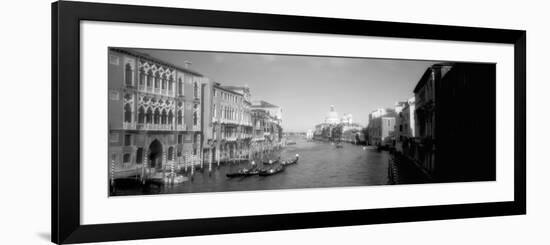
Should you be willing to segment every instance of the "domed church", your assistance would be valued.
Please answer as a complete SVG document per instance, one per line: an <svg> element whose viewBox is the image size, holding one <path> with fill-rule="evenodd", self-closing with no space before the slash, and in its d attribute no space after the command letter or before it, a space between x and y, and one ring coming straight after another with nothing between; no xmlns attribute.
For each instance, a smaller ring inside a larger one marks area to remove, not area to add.
<svg viewBox="0 0 550 245"><path fill-rule="evenodd" d="M335 111L334 106L335 105L331 105L330 107L330 111L328 112L326 117L325 118L325 123L330 124L338 124L340 121L338 114L339 113Z"/></svg>

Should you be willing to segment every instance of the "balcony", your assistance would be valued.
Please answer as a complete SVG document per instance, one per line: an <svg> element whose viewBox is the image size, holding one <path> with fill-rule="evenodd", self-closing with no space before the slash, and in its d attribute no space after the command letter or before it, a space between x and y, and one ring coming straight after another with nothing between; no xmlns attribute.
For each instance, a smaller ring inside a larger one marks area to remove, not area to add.
<svg viewBox="0 0 550 245"><path fill-rule="evenodd" d="M237 137L235 136L231 136L229 137L225 137L225 140L228 141L236 141L237 139Z"/></svg>
<svg viewBox="0 0 550 245"><path fill-rule="evenodd" d="M151 130L170 131L175 130L176 128L174 125L170 124L160 124L144 123L141 123L137 124L137 129L140 130ZM134 130L136 127L134 123L134 125Z"/></svg>
<svg viewBox="0 0 550 245"><path fill-rule="evenodd" d="M243 126L247 126L252 127L252 124L249 122L242 120L244 121L240 121L239 124Z"/></svg>
<svg viewBox="0 0 550 245"><path fill-rule="evenodd" d="M254 137L253 136L252 141L262 141L266 139L263 137Z"/></svg>
<svg viewBox="0 0 550 245"><path fill-rule="evenodd" d="M136 128L136 123L134 122L123 122L123 129L128 130L135 130Z"/></svg>

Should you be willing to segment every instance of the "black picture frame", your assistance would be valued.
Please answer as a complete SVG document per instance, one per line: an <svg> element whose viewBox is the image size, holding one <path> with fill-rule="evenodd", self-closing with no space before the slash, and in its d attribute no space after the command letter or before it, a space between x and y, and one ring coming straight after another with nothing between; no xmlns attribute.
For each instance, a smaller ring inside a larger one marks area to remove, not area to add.
<svg viewBox="0 0 550 245"><path fill-rule="evenodd" d="M51 206L52 210L51 223L52 243L77 243L218 234L356 225L511 215L526 214L526 31L467 27L343 19L218 11L78 2L61 1L52 4L52 154L51 164L52 186ZM85 225L80 224L80 24L83 20L224 28L312 33L443 40L490 43L514 44L514 93L515 117L514 201L481 203L373 209L233 217Z"/></svg>

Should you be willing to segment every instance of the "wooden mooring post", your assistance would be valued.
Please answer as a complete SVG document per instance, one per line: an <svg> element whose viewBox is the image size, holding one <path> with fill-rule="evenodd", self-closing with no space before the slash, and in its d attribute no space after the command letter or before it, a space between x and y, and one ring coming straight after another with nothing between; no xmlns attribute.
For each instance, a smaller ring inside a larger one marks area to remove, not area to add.
<svg viewBox="0 0 550 245"><path fill-rule="evenodd" d="M110 182L111 192L114 192L115 190L115 160L113 159L111 160L110 177Z"/></svg>
<svg viewBox="0 0 550 245"><path fill-rule="evenodd" d="M212 169L212 157L213 157L212 153L212 149L210 148L208 152L209 165L208 168L209 173L211 173Z"/></svg>

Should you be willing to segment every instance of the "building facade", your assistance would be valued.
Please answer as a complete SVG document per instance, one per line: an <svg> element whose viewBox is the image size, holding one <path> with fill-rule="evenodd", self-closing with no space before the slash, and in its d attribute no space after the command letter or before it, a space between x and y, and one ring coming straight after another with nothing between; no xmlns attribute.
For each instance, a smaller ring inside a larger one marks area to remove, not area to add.
<svg viewBox="0 0 550 245"><path fill-rule="evenodd" d="M414 112L416 107L415 104L415 97L411 97L407 102L402 109L397 115L394 133L395 137L395 150L401 154L410 155L410 156L414 155L414 151L412 142L415 137L415 116Z"/></svg>
<svg viewBox="0 0 550 245"><path fill-rule="evenodd" d="M208 83L207 79L200 74L186 68L178 67L139 53L122 49L110 48L109 53L108 78L109 99L108 103L109 129L109 160L115 169L147 168L156 170L164 168L172 164L183 164L200 158L201 154L200 149L202 133L201 124L202 84Z"/></svg>
<svg viewBox="0 0 550 245"><path fill-rule="evenodd" d="M364 127L358 124L352 123L343 123L342 126L342 130L341 141L342 141L355 144L364 144L366 140L363 130Z"/></svg>
<svg viewBox="0 0 550 245"><path fill-rule="evenodd" d="M265 101L254 101L251 106L252 122L253 127L252 131L253 135L252 140L252 152L256 158L261 157L273 150L283 146L282 110L280 107Z"/></svg>
<svg viewBox="0 0 550 245"><path fill-rule="evenodd" d="M435 125L436 121L436 85L439 85L442 77L450 70L451 66L449 65L436 65L427 69L414 89L415 99L415 122L416 120L415 129L418 134L416 141L415 141L418 151L415 157L420 166L433 176L435 175L436 145L435 143L436 139Z"/></svg>
<svg viewBox="0 0 550 245"><path fill-rule="evenodd" d="M384 108L375 110L369 114L369 122L366 129L367 133L367 144L377 146L393 146L393 133L395 128L396 114L394 109L387 108L383 109Z"/></svg>
<svg viewBox="0 0 550 245"><path fill-rule="evenodd" d="M441 63L429 67L423 75L414 89L415 97L415 142L417 146L417 151L414 157L417 163L423 168L435 179L442 182L496 180L496 142L490 139L495 139L496 111L496 68L495 64L469 63ZM480 101L485 101L481 105Z"/></svg>
<svg viewBox="0 0 550 245"><path fill-rule="evenodd" d="M248 88L244 87L225 87L217 83L212 86L212 105L211 109L212 113L212 136L209 140L212 149L211 159L219 164L222 161L227 161L248 158L250 154L250 146L252 138L252 120L250 96L250 92Z"/></svg>
<svg viewBox="0 0 550 245"><path fill-rule="evenodd" d="M356 123L353 123L353 118L352 114L344 113L340 119L338 116L338 112L336 112L333 105L331 105L329 110L326 115L323 123L317 124L311 133L311 138L315 140L324 141L333 141L338 142L342 141L357 144L361 144L365 143L366 139L364 131L362 126Z"/></svg>
<svg viewBox="0 0 550 245"><path fill-rule="evenodd" d="M324 122L326 124L336 124L340 123L340 119L337 111L335 111L334 105L331 105L330 108L329 112L326 115Z"/></svg>

